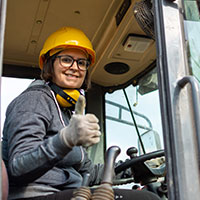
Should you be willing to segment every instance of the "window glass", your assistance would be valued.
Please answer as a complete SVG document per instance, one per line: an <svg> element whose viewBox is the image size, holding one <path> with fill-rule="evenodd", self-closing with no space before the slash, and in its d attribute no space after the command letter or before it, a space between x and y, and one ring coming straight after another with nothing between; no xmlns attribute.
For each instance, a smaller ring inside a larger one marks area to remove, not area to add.
<svg viewBox="0 0 200 200"><path fill-rule="evenodd" d="M191 74L195 76L200 83L200 53L199 49L200 45L200 2L197 0L184 0L183 2L184 6L184 10L185 16L184 24L186 33L186 45L188 49L187 56L188 54L188 58Z"/></svg>
<svg viewBox="0 0 200 200"><path fill-rule="evenodd" d="M1 80L1 130L3 129L3 125L5 120L5 115L7 107L11 101L28 87L28 85L34 80L29 79L15 78L2 77Z"/></svg>
<svg viewBox="0 0 200 200"><path fill-rule="evenodd" d="M130 147L136 147L139 154L143 154L142 148L139 142L138 135L139 134L143 142L144 148L146 153L154 151L163 148L163 142L161 120L160 108L158 92L157 85L157 75L155 70L147 75L139 82L139 86L135 87L131 85L123 90L118 90L112 93L106 93L106 140L107 144L106 145L107 148L113 145L117 145L121 148L121 152L117 159L122 160L129 158L126 154L127 149ZM132 111L132 115L129 109L129 105L130 105ZM128 99L129 104L127 102L126 95ZM134 121L136 122L134 125Z"/></svg>

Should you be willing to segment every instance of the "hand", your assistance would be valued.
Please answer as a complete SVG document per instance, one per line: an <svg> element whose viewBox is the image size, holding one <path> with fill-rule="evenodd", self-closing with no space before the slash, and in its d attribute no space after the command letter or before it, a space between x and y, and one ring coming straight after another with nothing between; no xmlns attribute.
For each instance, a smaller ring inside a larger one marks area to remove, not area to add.
<svg viewBox="0 0 200 200"><path fill-rule="evenodd" d="M133 174L131 168L128 168L123 171L117 174L115 174L115 179L124 179L122 178L126 179L124 178L129 178L133 177ZM116 163L115 164L115 168L120 165L129 160L130 159L126 159L125 161L120 160Z"/></svg>
<svg viewBox="0 0 200 200"><path fill-rule="evenodd" d="M75 107L75 113L70 120L69 125L64 128L60 131L60 136L61 138L67 146L71 148L74 146L79 146L81 145L87 147L97 143L100 141L100 134L101 136L100 128L98 124L98 120L94 114L89 114L83 115L84 110L85 106L85 97L81 95L80 96Z"/></svg>

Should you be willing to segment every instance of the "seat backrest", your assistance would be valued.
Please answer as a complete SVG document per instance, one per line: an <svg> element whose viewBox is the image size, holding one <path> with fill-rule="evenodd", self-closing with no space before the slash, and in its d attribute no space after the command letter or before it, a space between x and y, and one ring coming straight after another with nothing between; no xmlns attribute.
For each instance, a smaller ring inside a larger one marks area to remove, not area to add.
<svg viewBox="0 0 200 200"><path fill-rule="evenodd" d="M1 163L2 171L2 200L7 200L8 196L9 186L8 181L8 177L6 168L3 159Z"/></svg>

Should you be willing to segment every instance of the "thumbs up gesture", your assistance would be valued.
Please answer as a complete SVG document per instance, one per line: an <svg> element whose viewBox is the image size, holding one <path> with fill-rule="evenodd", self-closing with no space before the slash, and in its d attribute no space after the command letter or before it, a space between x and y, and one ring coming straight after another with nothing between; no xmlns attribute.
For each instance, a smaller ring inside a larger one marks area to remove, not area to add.
<svg viewBox="0 0 200 200"><path fill-rule="evenodd" d="M88 114L84 115L85 103L85 97L81 95L80 96L75 107L75 113L70 120L69 125L64 128L60 131L60 136L64 143L70 148L74 146L79 146L81 145L87 147L97 143L100 141L100 134L101 136L100 128L98 122L99 121L94 114Z"/></svg>

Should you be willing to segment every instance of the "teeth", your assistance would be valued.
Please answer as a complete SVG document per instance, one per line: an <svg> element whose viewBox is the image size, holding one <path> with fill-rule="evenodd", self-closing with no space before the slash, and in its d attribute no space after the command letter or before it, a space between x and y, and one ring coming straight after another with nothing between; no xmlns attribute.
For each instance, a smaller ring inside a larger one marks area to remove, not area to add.
<svg viewBox="0 0 200 200"><path fill-rule="evenodd" d="M78 77L76 76L71 74L67 74L66 76L71 77Z"/></svg>

